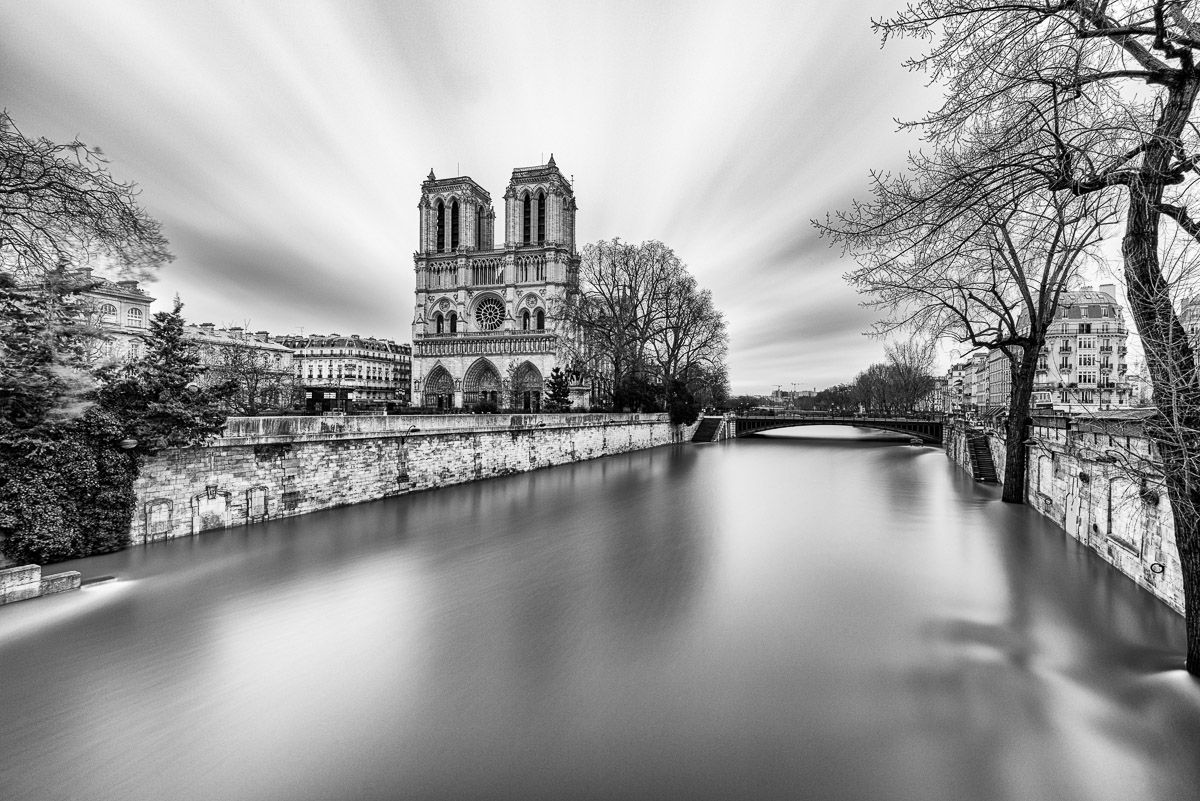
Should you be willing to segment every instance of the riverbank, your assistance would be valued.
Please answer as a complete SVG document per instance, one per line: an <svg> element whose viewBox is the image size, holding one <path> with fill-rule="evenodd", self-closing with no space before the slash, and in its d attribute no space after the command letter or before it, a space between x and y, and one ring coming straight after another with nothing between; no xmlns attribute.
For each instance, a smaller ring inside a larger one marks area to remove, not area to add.
<svg viewBox="0 0 1200 801"><path fill-rule="evenodd" d="M1029 450L1025 498L1029 506L1061 527L1068 535L1089 547L1106 562L1182 615L1183 611L1182 571L1174 538L1173 516L1160 474L1154 467L1158 459L1142 428L1142 418L1129 412L1113 412L1073 418L1054 415L1036 415L1029 440L1024 444ZM966 471L971 472L966 428L960 423L946 427L945 448L948 456ZM1006 450L1002 432L983 430L1001 483Z"/></svg>
<svg viewBox="0 0 1200 801"><path fill-rule="evenodd" d="M672 426L666 414L541 414L533 415L476 415L345 417L278 417L230 418L223 436L200 448L169 450L146 461L134 487L139 502L131 528L131 542L140 544L279 517L287 517L429 489L651 448L689 439L694 427Z"/></svg>

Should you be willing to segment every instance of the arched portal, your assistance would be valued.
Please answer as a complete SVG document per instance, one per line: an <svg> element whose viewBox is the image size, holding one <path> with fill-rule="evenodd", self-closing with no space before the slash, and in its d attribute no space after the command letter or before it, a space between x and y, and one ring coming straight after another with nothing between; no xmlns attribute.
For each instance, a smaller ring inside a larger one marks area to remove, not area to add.
<svg viewBox="0 0 1200 801"><path fill-rule="evenodd" d="M481 358L471 365L464 378L464 406L470 407L487 402L499 405L501 384L499 372L489 360Z"/></svg>
<svg viewBox="0 0 1200 801"><path fill-rule="evenodd" d="M424 406L439 409L448 409L453 408L454 392L454 381L446 369L439 365L431 371L425 382L424 391Z"/></svg>
<svg viewBox="0 0 1200 801"><path fill-rule="evenodd" d="M540 410L543 390L543 377L539 370L531 363L527 361L521 364L514 374L514 384L512 389L514 397L513 407L524 411L535 412Z"/></svg>

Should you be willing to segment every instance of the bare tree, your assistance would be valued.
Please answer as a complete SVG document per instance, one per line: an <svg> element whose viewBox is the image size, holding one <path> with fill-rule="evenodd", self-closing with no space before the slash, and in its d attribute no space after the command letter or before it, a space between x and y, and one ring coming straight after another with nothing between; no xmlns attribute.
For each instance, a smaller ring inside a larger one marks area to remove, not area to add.
<svg viewBox="0 0 1200 801"><path fill-rule="evenodd" d="M32 139L23 134L5 111L0 111L0 270L12 273L20 280L35 280L59 264L83 265L97 258L124 274L142 278L172 259L159 223L147 214L137 202L138 189L134 184L119 182L109 174L104 153L77 140L60 146L44 138Z"/></svg>
<svg viewBox="0 0 1200 801"><path fill-rule="evenodd" d="M263 347L247 334L239 338L232 338L210 347L205 359L205 384L215 387L224 387L225 409L231 414L255 416L267 411L290 407L294 404L297 387L293 371L280 366L277 353Z"/></svg>
<svg viewBox="0 0 1200 801"><path fill-rule="evenodd" d="M559 314L574 335L568 360L608 385L619 404L622 392L634 393L640 406L646 387L656 386L669 393L672 387L713 378L715 388L723 381L727 339L724 322L707 291L700 289L676 254L661 242L651 241L636 245L615 240L587 245L583 251L577 284Z"/></svg>
<svg viewBox="0 0 1200 801"><path fill-rule="evenodd" d="M919 154L909 158L913 176L874 176L872 203L859 203L819 228L845 246L861 265L846 278L888 316L875 327L879 335L911 330L1004 353L1013 379L1005 431L1007 447L1003 499L1008 502L1023 503L1026 459L1022 443L1027 439L1032 391L1045 338L1063 292L1100 242L1104 225L1113 216L1099 197L1063 197L1025 182L989 185L972 181L969 175L983 167L993 167L1004 151L994 148L966 148L965 154L942 148L933 156Z"/></svg>
<svg viewBox="0 0 1200 801"><path fill-rule="evenodd" d="M890 343L885 349L895 404L894 411L910 412L915 409L919 402L931 392L934 386L932 370L935 359L935 349L933 343L927 340L911 339Z"/></svg>
<svg viewBox="0 0 1200 801"><path fill-rule="evenodd" d="M989 180L1032 180L1054 191L1078 196L1117 189L1124 207L1123 270L1132 315L1143 342L1158 415L1148 430L1161 456L1164 478L1173 511L1184 582L1188 670L1200 675L1200 379L1192 347L1184 332L1159 255L1163 216L1195 239L1200 239L1200 225L1189 210L1197 179L1198 131L1192 119L1200 86L1200 25L1193 0L1068 0L1037 2L1003 2L999 0L919 0L893 18L875 22L884 36L914 36L930 42L926 53L908 63L947 88L942 106L915 123L930 141L969 141L979 130L992 129L992 135L1039 145L1021 150L1038 156L1025 163L988 164Z"/></svg>

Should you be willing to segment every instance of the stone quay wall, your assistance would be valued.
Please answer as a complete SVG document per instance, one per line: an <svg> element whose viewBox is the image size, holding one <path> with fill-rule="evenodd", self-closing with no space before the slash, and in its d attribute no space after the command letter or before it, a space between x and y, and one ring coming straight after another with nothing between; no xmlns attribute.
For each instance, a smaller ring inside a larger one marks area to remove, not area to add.
<svg viewBox="0 0 1200 801"><path fill-rule="evenodd" d="M665 414L542 414L538 415L488 415L230 418L223 436L199 448L169 450L147 460L136 483L137 506L131 528L131 541L136 544L191 535L203 531L363 502L401 494L649 448L690 439L694 427L671 426Z"/></svg>
<svg viewBox="0 0 1200 801"><path fill-rule="evenodd" d="M1154 447L1143 432L1141 420L1118 417L1069 417L1048 415L1036 417L1026 446L1029 452L1025 496L1028 504L1135 582L1181 614L1183 610L1182 573L1175 542L1173 518ZM948 427L945 443L948 456L969 472L971 468L963 426ZM1001 480L1006 449L1002 431L987 431L988 442Z"/></svg>

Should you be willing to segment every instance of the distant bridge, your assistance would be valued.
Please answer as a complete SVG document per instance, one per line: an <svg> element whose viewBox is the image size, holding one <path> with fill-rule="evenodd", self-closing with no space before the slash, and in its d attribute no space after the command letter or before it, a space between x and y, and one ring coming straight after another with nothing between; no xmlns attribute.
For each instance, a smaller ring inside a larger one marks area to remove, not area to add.
<svg viewBox="0 0 1200 801"><path fill-rule="evenodd" d="M812 415L791 416L739 416L733 421L735 436L747 436L774 429L818 425L835 425L877 429L919 438L926 444L942 444L943 422L939 419L914 417L858 416L848 415Z"/></svg>

